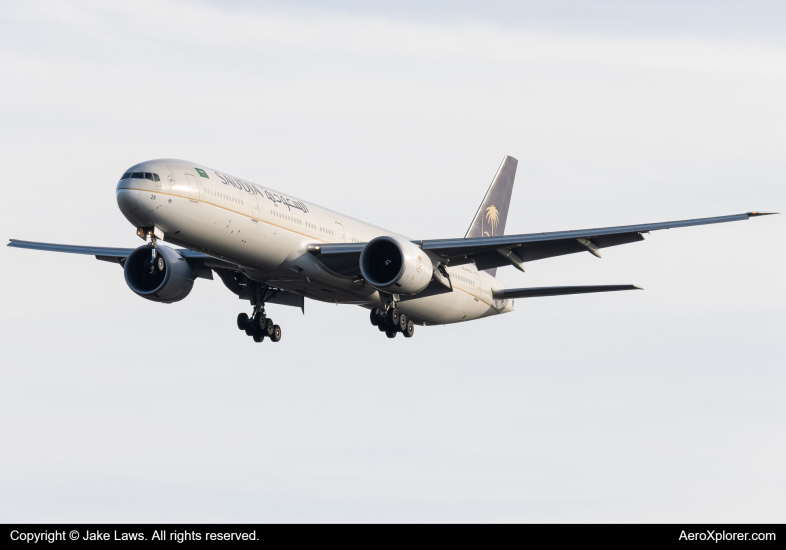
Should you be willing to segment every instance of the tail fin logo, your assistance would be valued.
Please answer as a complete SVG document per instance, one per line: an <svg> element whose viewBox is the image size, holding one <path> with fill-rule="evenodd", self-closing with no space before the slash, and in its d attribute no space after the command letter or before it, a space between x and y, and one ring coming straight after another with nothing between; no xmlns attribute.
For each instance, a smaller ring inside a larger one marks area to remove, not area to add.
<svg viewBox="0 0 786 550"><path fill-rule="evenodd" d="M497 226L499 222L499 213L495 206L491 205L485 209L485 216L486 220L489 225L491 230L491 234L483 230L483 234L487 236L494 236L494 230Z"/></svg>

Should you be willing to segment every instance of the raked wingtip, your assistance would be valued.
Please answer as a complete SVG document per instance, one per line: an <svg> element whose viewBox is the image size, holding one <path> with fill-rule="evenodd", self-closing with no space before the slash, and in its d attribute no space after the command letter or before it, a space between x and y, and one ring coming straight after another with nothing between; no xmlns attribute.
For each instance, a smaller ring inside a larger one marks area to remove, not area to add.
<svg viewBox="0 0 786 550"><path fill-rule="evenodd" d="M768 212L762 211L756 211L752 212L748 212L747 214L749 217L753 217L771 215L779 215L779 212L772 212L766 211Z"/></svg>

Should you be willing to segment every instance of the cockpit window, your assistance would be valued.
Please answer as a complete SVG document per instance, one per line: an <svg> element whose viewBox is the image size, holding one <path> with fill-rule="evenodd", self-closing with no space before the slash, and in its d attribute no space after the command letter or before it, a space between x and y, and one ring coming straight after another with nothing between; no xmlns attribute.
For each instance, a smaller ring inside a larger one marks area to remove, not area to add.
<svg viewBox="0 0 786 550"><path fill-rule="evenodd" d="M121 180L131 178L142 179L146 179L157 182L161 181L159 175L154 173L136 172L131 173L127 173L123 174Z"/></svg>

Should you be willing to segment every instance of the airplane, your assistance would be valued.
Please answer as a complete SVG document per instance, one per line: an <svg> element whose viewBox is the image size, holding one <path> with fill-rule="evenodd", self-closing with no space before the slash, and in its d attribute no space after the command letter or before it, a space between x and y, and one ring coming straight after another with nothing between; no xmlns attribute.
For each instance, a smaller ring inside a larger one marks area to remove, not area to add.
<svg viewBox="0 0 786 550"><path fill-rule="evenodd" d="M329 303L358 305L370 310L370 323L391 339L399 333L410 339L416 326L442 325L470 321L514 311L514 299L641 289L633 284L523 288L505 288L495 277L497 268L511 266L523 272L527 262L584 251L600 258L601 249L644 240L644 234L658 230L745 220L777 212L751 212L727 216L625 226L514 235L504 234L518 160L505 156L463 238L427 240L410 238L211 168L183 160L163 159L142 162L125 171L115 189L119 209L147 244L135 249L64 245L10 239L9 247L92 255L123 267L126 284L137 295L154 302L173 303L188 297L197 278L212 279L214 272L231 292L251 305L251 313L241 312L236 325L256 342L281 340L281 328L267 315L267 303L304 308L306 298ZM162 240L182 248L161 245Z"/></svg>

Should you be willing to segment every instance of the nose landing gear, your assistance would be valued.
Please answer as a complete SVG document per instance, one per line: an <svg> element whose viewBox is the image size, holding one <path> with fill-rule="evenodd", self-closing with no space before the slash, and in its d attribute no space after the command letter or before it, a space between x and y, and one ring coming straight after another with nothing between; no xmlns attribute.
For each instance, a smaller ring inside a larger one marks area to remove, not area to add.
<svg viewBox="0 0 786 550"><path fill-rule="evenodd" d="M167 266L163 256L157 253L157 237L151 234L151 241L149 245L151 252L151 256L145 263L151 275L157 270L159 272L163 272Z"/></svg>

